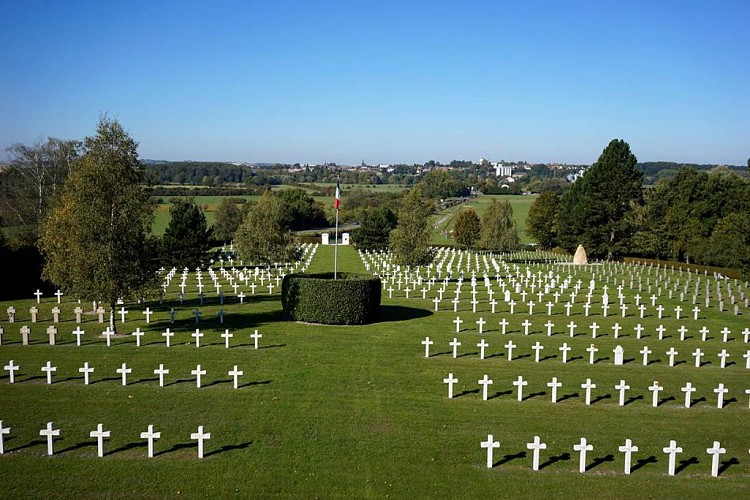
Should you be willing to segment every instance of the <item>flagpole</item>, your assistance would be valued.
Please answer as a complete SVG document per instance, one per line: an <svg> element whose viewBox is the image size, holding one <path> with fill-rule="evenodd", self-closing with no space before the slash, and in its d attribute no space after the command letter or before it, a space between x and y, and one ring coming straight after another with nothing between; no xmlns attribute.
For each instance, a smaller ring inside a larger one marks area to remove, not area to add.
<svg viewBox="0 0 750 500"><path fill-rule="evenodd" d="M337 264L338 242L338 220L339 210L337 206L335 217L335 239L334 262L334 279L337 279Z"/></svg>

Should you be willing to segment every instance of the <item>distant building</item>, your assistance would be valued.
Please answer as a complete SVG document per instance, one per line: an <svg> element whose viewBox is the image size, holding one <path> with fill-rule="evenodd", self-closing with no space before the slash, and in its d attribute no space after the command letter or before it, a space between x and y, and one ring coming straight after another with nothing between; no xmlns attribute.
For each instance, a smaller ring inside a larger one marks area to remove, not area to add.
<svg viewBox="0 0 750 500"><path fill-rule="evenodd" d="M504 165L501 163L494 163L493 165L495 168L496 177L510 177L512 174L512 167L509 165Z"/></svg>

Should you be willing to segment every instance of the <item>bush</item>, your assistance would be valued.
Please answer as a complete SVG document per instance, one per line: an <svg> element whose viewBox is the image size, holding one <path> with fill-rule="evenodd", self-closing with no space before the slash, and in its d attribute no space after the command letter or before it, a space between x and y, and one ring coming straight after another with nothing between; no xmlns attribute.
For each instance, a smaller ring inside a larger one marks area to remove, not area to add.
<svg viewBox="0 0 750 500"><path fill-rule="evenodd" d="M282 284L282 305L285 318L289 320L328 324L362 324L374 321L378 313L381 297L381 278L366 275L347 273L338 273L338 279L333 280L333 273L321 274L291 274L284 277Z"/></svg>

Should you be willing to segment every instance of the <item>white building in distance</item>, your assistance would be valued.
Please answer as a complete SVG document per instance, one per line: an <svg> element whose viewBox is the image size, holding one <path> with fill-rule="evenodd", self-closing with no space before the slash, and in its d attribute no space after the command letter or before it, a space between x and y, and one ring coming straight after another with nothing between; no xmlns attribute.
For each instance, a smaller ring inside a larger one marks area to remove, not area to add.
<svg viewBox="0 0 750 500"><path fill-rule="evenodd" d="M501 163L494 163L493 165L495 169L496 177L510 177L512 174L512 167L509 165L504 165Z"/></svg>

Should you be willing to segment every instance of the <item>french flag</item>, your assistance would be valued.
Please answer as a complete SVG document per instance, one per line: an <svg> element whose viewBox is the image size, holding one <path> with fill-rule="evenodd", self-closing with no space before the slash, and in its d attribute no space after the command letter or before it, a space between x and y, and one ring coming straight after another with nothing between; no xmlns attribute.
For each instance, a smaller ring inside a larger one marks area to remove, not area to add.
<svg viewBox="0 0 750 500"><path fill-rule="evenodd" d="M339 181L337 181L335 193L334 207L335 209L339 209L341 203L340 194L340 190Z"/></svg>

